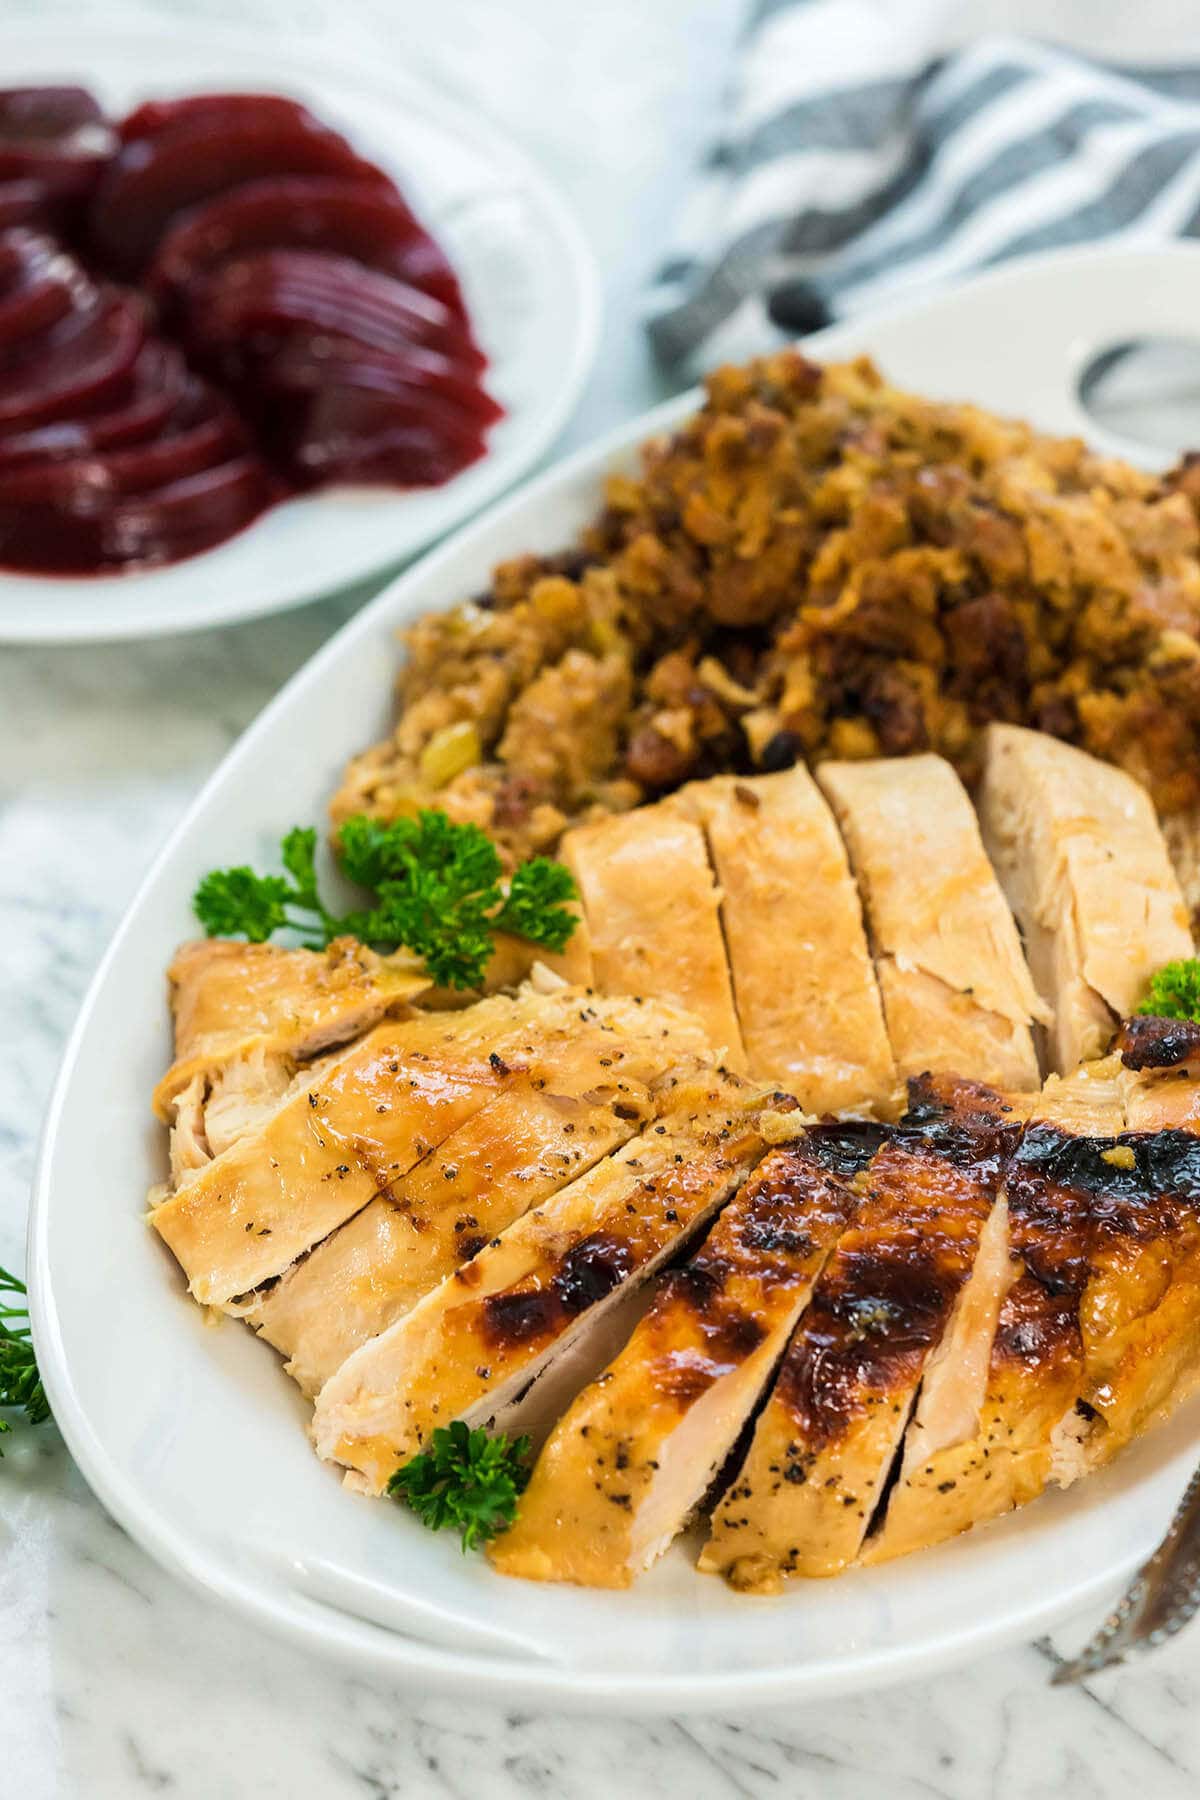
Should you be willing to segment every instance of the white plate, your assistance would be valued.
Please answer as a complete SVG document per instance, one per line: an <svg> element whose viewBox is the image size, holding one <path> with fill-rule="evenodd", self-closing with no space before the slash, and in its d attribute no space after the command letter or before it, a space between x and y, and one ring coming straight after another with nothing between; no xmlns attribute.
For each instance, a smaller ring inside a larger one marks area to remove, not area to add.
<svg viewBox="0 0 1200 1800"><path fill-rule="evenodd" d="M127 639L225 624L292 607L398 565L502 492L533 464L566 422L594 357L598 324L598 288L593 258L562 204L525 156L486 123L389 63L377 68L344 65L318 54L177 21L109 24L55 18L53 25L0 29L0 64L7 82L79 78L116 112L145 97L210 90L273 90L300 97L391 173L449 255L461 280L478 336L491 361L487 385L506 409L480 461L440 488L406 492L385 488L337 489L285 502L220 547L164 569L100 578L35 577L0 572L0 641L54 643Z"/></svg>
<svg viewBox="0 0 1200 1800"><path fill-rule="evenodd" d="M154 1556L231 1605L292 1638L404 1678L408 1687L447 1686L509 1702L661 1710L726 1708L856 1688L937 1668L1002 1642L1032 1636L1068 1609L1105 1594L1156 1541L1197 1451L1195 1410L1135 1446L1112 1470L940 1550L829 1582L794 1585L779 1599L747 1599L695 1573L681 1545L628 1594L599 1593L504 1580L396 1507L351 1497L311 1453L303 1431L307 1408L271 1353L231 1320L213 1331L185 1295L179 1270L142 1221L143 1194L164 1168L163 1133L150 1116L149 1094L169 1055L162 968L191 925L189 894L210 866L263 857L292 822L319 819L346 756L386 726L396 626L478 590L499 557L563 546L596 503L603 471L630 460L633 445L690 410L691 396L660 410L532 483L422 562L355 618L283 691L225 761L157 861L106 956L77 1023L50 1109L34 1194L29 1253L37 1343L52 1407L75 1458L109 1510ZM971 397L1068 430L1079 423L1069 392L1071 371L1096 347L1148 328L1183 334L1200 314L1200 247L1131 255L1080 253L1002 271L955 295L826 335L811 347L831 357L870 348L897 379L934 394Z"/></svg>

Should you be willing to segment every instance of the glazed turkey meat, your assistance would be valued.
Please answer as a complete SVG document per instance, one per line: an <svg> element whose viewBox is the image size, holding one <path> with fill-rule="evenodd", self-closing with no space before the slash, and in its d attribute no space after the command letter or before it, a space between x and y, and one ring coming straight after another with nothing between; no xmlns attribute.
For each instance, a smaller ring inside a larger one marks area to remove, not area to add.
<svg viewBox="0 0 1200 1800"><path fill-rule="evenodd" d="M154 1099L171 1132L171 1171L149 1214L200 1303L243 1317L312 1400L315 1446L359 1490L375 1494L450 1421L531 1437L536 1455L515 1524L489 1547L496 1570L525 1578L624 1588L694 1527L700 1568L751 1594L924 1548L1100 1467L1191 1390L1200 1364L1200 1026L1132 1015L1153 971L1193 951L1186 910L1152 805L1128 775L1038 733L998 724L983 733L984 780L972 797L948 762L930 754L694 782L651 807L590 820L561 841L578 886L579 930L551 969L514 940L497 949L484 997L435 994L412 960L341 941L325 953L223 943L184 946L170 970L176 1056Z"/></svg>
<svg viewBox="0 0 1200 1800"><path fill-rule="evenodd" d="M997 1313L983 1322L973 1430L917 1430L911 1436L883 1526L868 1556L878 1561L927 1545L1033 1498L1052 1482L1065 1486L1102 1463L1189 1389L1199 1346L1195 1321L1200 1189L1197 1138L1188 1131L1162 1129L1152 1110L1154 1081L1129 1070L1115 1057L1048 1082L1003 1176L1011 1276Z"/></svg>
<svg viewBox="0 0 1200 1800"><path fill-rule="evenodd" d="M1011 1105L971 1085L963 1096L951 1094L943 1116L913 1128L815 1127L808 1142L846 1180L858 1200L787 1348L741 1467L716 1510L700 1567L722 1572L739 1588L767 1592L787 1574L827 1575L854 1562L873 1519L928 1364L953 1326L998 1198L1001 1168L1017 1138Z"/></svg>
<svg viewBox="0 0 1200 1800"><path fill-rule="evenodd" d="M810 1138L774 1149L723 1211L703 1244L667 1277L619 1355L578 1397L556 1426L536 1466L517 1521L492 1547L493 1564L509 1575L625 1587L660 1555L703 1500L737 1441L813 1290L821 1267L857 1208L854 1192L827 1165Z"/></svg>
<svg viewBox="0 0 1200 1800"><path fill-rule="evenodd" d="M359 1471L372 1489L382 1488L395 1468L424 1445L435 1426L460 1418L510 1431L536 1430L556 1364L578 1349L574 1386L581 1385L588 1362L599 1370L629 1301L666 1258L711 1217L759 1159L765 1146L758 1121L767 1097L732 1076L712 1071L683 1074L662 1097L655 1122L608 1158L510 1226L381 1336L356 1351L318 1395L313 1428L318 1451Z"/></svg>
<svg viewBox="0 0 1200 1800"><path fill-rule="evenodd" d="M299 1072L330 1050L355 1038L386 1015L403 1015L430 984L414 960L403 953L384 959L354 939L340 938L321 953L221 940L187 943L179 949L167 973L175 1036L175 1058L153 1095L155 1111L171 1130L171 1184L178 1188L272 1111Z"/></svg>
<svg viewBox="0 0 1200 1800"><path fill-rule="evenodd" d="M352 938L338 938L323 953L214 939L183 944L167 972L175 1032L175 1060L155 1091L154 1106L162 1119L173 1096L197 1075L212 1079L238 1058L260 1050L302 1062L361 1034L388 1012L397 1011L429 987L428 978L405 952L384 959Z"/></svg>
<svg viewBox="0 0 1200 1800"><path fill-rule="evenodd" d="M151 1212L151 1221L183 1265L193 1295L204 1304L227 1305L274 1279L384 1191L393 1193L413 1168L499 1094L526 1079L549 1081L556 1057L578 1032L588 1008L574 992L487 999L458 1014L434 1013L380 1026L292 1090L258 1130L239 1141ZM595 1087L602 1088L615 1065L601 1043L595 1051ZM695 1025L681 1020L681 1043L696 1042ZM669 1043L672 1021L662 1018L654 1028ZM593 1011L603 1017L605 1002L596 1000Z"/></svg>
<svg viewBox="0 0 1200 1800"><path fill-rule="evenodd" d="M545 1201L633 1136L655 1111L655 1091L679 1057L704 1049L703 1034L694 1022L661 1004L588 998L536 1053L523 1071L400 1178L269 1287L245 1315L256 1330L286 1356L289 1373L314 1395L354 1349L382 1332L522 1214Z"/></svg>

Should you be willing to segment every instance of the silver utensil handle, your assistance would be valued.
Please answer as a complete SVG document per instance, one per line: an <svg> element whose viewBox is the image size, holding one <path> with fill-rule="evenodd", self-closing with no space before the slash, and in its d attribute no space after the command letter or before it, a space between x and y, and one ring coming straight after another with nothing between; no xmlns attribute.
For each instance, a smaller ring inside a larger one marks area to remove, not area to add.
<svg viewBox="0 0 1200 1800"><path fill-rule="evenodd" d="M1135 1576L1113 1612L1076 1657L1059 1665L1051 1679L1057 1685L1074 1682L1122 1661L1130 1651L1156 1648L1183 1628L1200 1609L1200 1468L1190 1479L1162 1542Z"/></svg>

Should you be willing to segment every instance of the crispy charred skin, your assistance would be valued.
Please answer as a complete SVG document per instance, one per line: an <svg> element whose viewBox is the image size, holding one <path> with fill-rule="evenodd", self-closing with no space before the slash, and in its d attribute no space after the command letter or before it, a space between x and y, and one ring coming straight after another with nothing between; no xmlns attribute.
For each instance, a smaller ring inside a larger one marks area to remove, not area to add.
<svg viewBox="0 0 1200 1800"><path fill-rule="evenodd" d="M721 1215L704 1244L685 1265L665 1278L653 1304L616 1360L578 1396L540 1455L514 1527L493 1545L492 1560L502 1573L622 1588L659 1555L707 1492L773 1369L826 1257L857 1203L851 1189L813 1158L803 1141L774 1151Z"/></svg>
<svg viewBox="0 0 1200 1800"><path fill-rule="evenodd" d="M717 1510L700 1567L723 1572L737 1587L769 1592L783 1576L834 1574L855 1558L872 1518L929 1356L938 1347L972 1266L981 1232L995 1202L1003 1163L1019 1132L997 1105L997 1114L963 1121L950 1114L900 1128L818 1127L809 1135L811 1151L854 1180L862 1207L828 1262L786 1355L742 1468Z"/></svg>
<svg viewBox="0 0 1200 1800"><path fill-rule="evenodd" d="M1135 1015L1124 1021L1117 1036L1114 1047L1126 1068L1135 1071L1159 1071L1193 1065L1200 1069L1200 1022L1147 1015Z"/></svg>
<svg viewBox="0 0 1200 1800"><path fill-rule="evenodd" d="M1106 1461L1195 1386L1200 1340L1200 1138L1193 1129L1161 1129L1148 1132L1128 1131L1109 1144L1099 1140L1045 1148L1045 1157L1066 1185L1089 1196L1087 1226L1069 1266L1078 1287L1080 1262L1087 1271L1078 1295L1077 1326L1082 1367L1075 1418L1060 1425L1055 1438L1054 1478L1064 1485Z"/></svg>
<svg viewBox="0 0 1200 1800"><path fill-rule="evenodd" d="M1086 1197L1052 1186L1035 1162L1020 1173L1010 1168L1005 1179L1012 1284L998 1311L974 1426L959 1441L933 1449L915 1466L905 1466L891 1496L883 1526L867 1547L868 1560L881 1561L932 1544L1039 1494L1050 1476L1053 1427L1075 1403L1081 1357L1077 1321L1079 1286L1074 1280L1063 1285L1063 1274L1069 1274ZM1047 1224L1058 1232L1055 1251L1043 1241ZM1044 1127L1055 1146L1066 1139L1060 1130Z"/></svg>
<svg viewBox="0 0 1200 1800"><path fill-rule="evenodd" d="M1166 1211L1163 1242L1114 1245L1103 1258L1080 1309L1089 1380L1082 1399L1094 1414L1088 1429L1075 1428L1080 1454L1075 1467L1060 1456L1056 1473L1061 1481L1104 1461L1193 1390L1200 1367L1200 1270L1198 1266L1196 1164L1191 1147L1200 1142L1200 1083L1197 1079L1200 1027L1195 1022L1139 1017L1126 1021L1119 1036L1123 1068L1120 1078L1128 1137L1139 1168L1164 1202L1169 1195L1179 1212Z"/></svg>
<svg viewBox="0 0 1200 1800"><path fill-rule="evenodd" d="M657 1123L538 1209L524 1215L385 1333L353 1354L319 1395L314 1430L319 1451L359 1471L373 1488L381 1488L400 1461L415 1453L436 1426L464 1416L477 1423L502 1417L555 1357L563 1353L619 1293L632 1291L688 1233L711 1216L765 1148L758 1127L759 1100L734 1079L712 1074L677 1091Z"/></svg>
<svg viewBox="0 0 1200 1800"><path fill-rule="evenodd" d="M986 1131L998 1125L1024 1123L1034 1102L1028 1094L1015 1094L997 1089L989 1084L950 1073L925 1072L907 1079L908 1106L900 1124L907 1128L928 1126L939 1130L976 1128Z"/></svg>
<svg viewBox="0 0 1200 1800"><path fill-rule="evenodd" d="M1001 1306L976 1431L909 1469L894 1491L873 1560L925 1546L1031 1499L1053 1480L1065 1484L1108 1458L1176 1397L1197 1353L1197 1204L1200 1198L1200 1137L1178 1130L1101 1132L1105 1075L1098 1074L1099 1097L1082 1116L1089 1129L1080 1135L1051 1120L1031 1123L1004 1173L1015 1280ZM1120 1083L1109 1083L1108 1118L1118 1127L1124 1118Z"/></svg>
<svg viewBox="0 0 1200 1800"><path fill-rule="evenodd" d="M1006 1179L1011 1225L1011 1245L1024 1270L1001 1309L992 1364L1004 1394L1020 1392L1023 1420L1017 1421L1017 1406L1010 1403L1003 1435L1020 1443L1039 1407L1030 1404L1037 1395L1048 1419L1057 1420L1071 1407L1081 1377L1083 1347L1078 1311L1091 1271L1089 1251L1096 1229L1096 1203L1106 1191L1114 1197L1130 1187L1124 1173L1100 1160L1120 1140L1076 1138L1050 1125L1033 1124L1013 1160ZM1009 1455L1001 1441L992 1448L1000 1457Z"/></svg>
<svg viewBox="0 0 1200 1800"><path fill-rule="evenodd" d="M1123 1022L1114 1045L1114 1062L1120 1070L1117 1080L1124 1099L1126 1128L1132 1131L1180 1130L1200 1133L1200 1025L1195 1021L1153 1016L1135 1016Z"/></svg>

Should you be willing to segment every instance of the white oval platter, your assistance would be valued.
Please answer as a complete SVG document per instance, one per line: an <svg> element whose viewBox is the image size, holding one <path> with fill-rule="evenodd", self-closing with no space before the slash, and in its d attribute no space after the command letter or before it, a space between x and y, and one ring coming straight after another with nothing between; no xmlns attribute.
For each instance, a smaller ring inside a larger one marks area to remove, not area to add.
<svg viewBox="0 0 1200 1800"><path fill-rule="evenodd" d="M688 395L527 485L407 573L346 626L274 701L223 763L159 857L104 958L71 1039L47 1121L33 1200L29 1255L37 1343L53 1410L72 1452L105 1506L155 1557L214 1596L294 1640L401 1678L407 1689L448 1688L513 1704L665 1711L730 1709L848 1690L927 1672L1044 1629L1071 1608L1106 1597L1159 1537L1200 1445L1195 1408L1137 1444L1108 1472L931 1553L836 1580L795 1585L777 1599L747 1599L696 1573L681 1544L628 1594L507 1582L396 1507L352 1497L307 1446L304 1404L268 1349L231 1321L214 1330L185 1295L180 1272L143 1223L144 1192L164 1171L163 1133L150 1116L149 1093L169 1054L162 969L191 924L189 894L210 866L263 857L291 823L319 819L345 758L387 725L397 626L478 590L500 557L563 546L595 504L604 471L630 463L637 443L690 410ZM815 339L812 352L833 357L869 349L896 380L944 397L968 397L1060 430L1078 427L1072 373L1097 349L1147 329L1177 336L1200 311L1200 246L1165 251L1073 253L991 274L961 291Z"/></svg>

